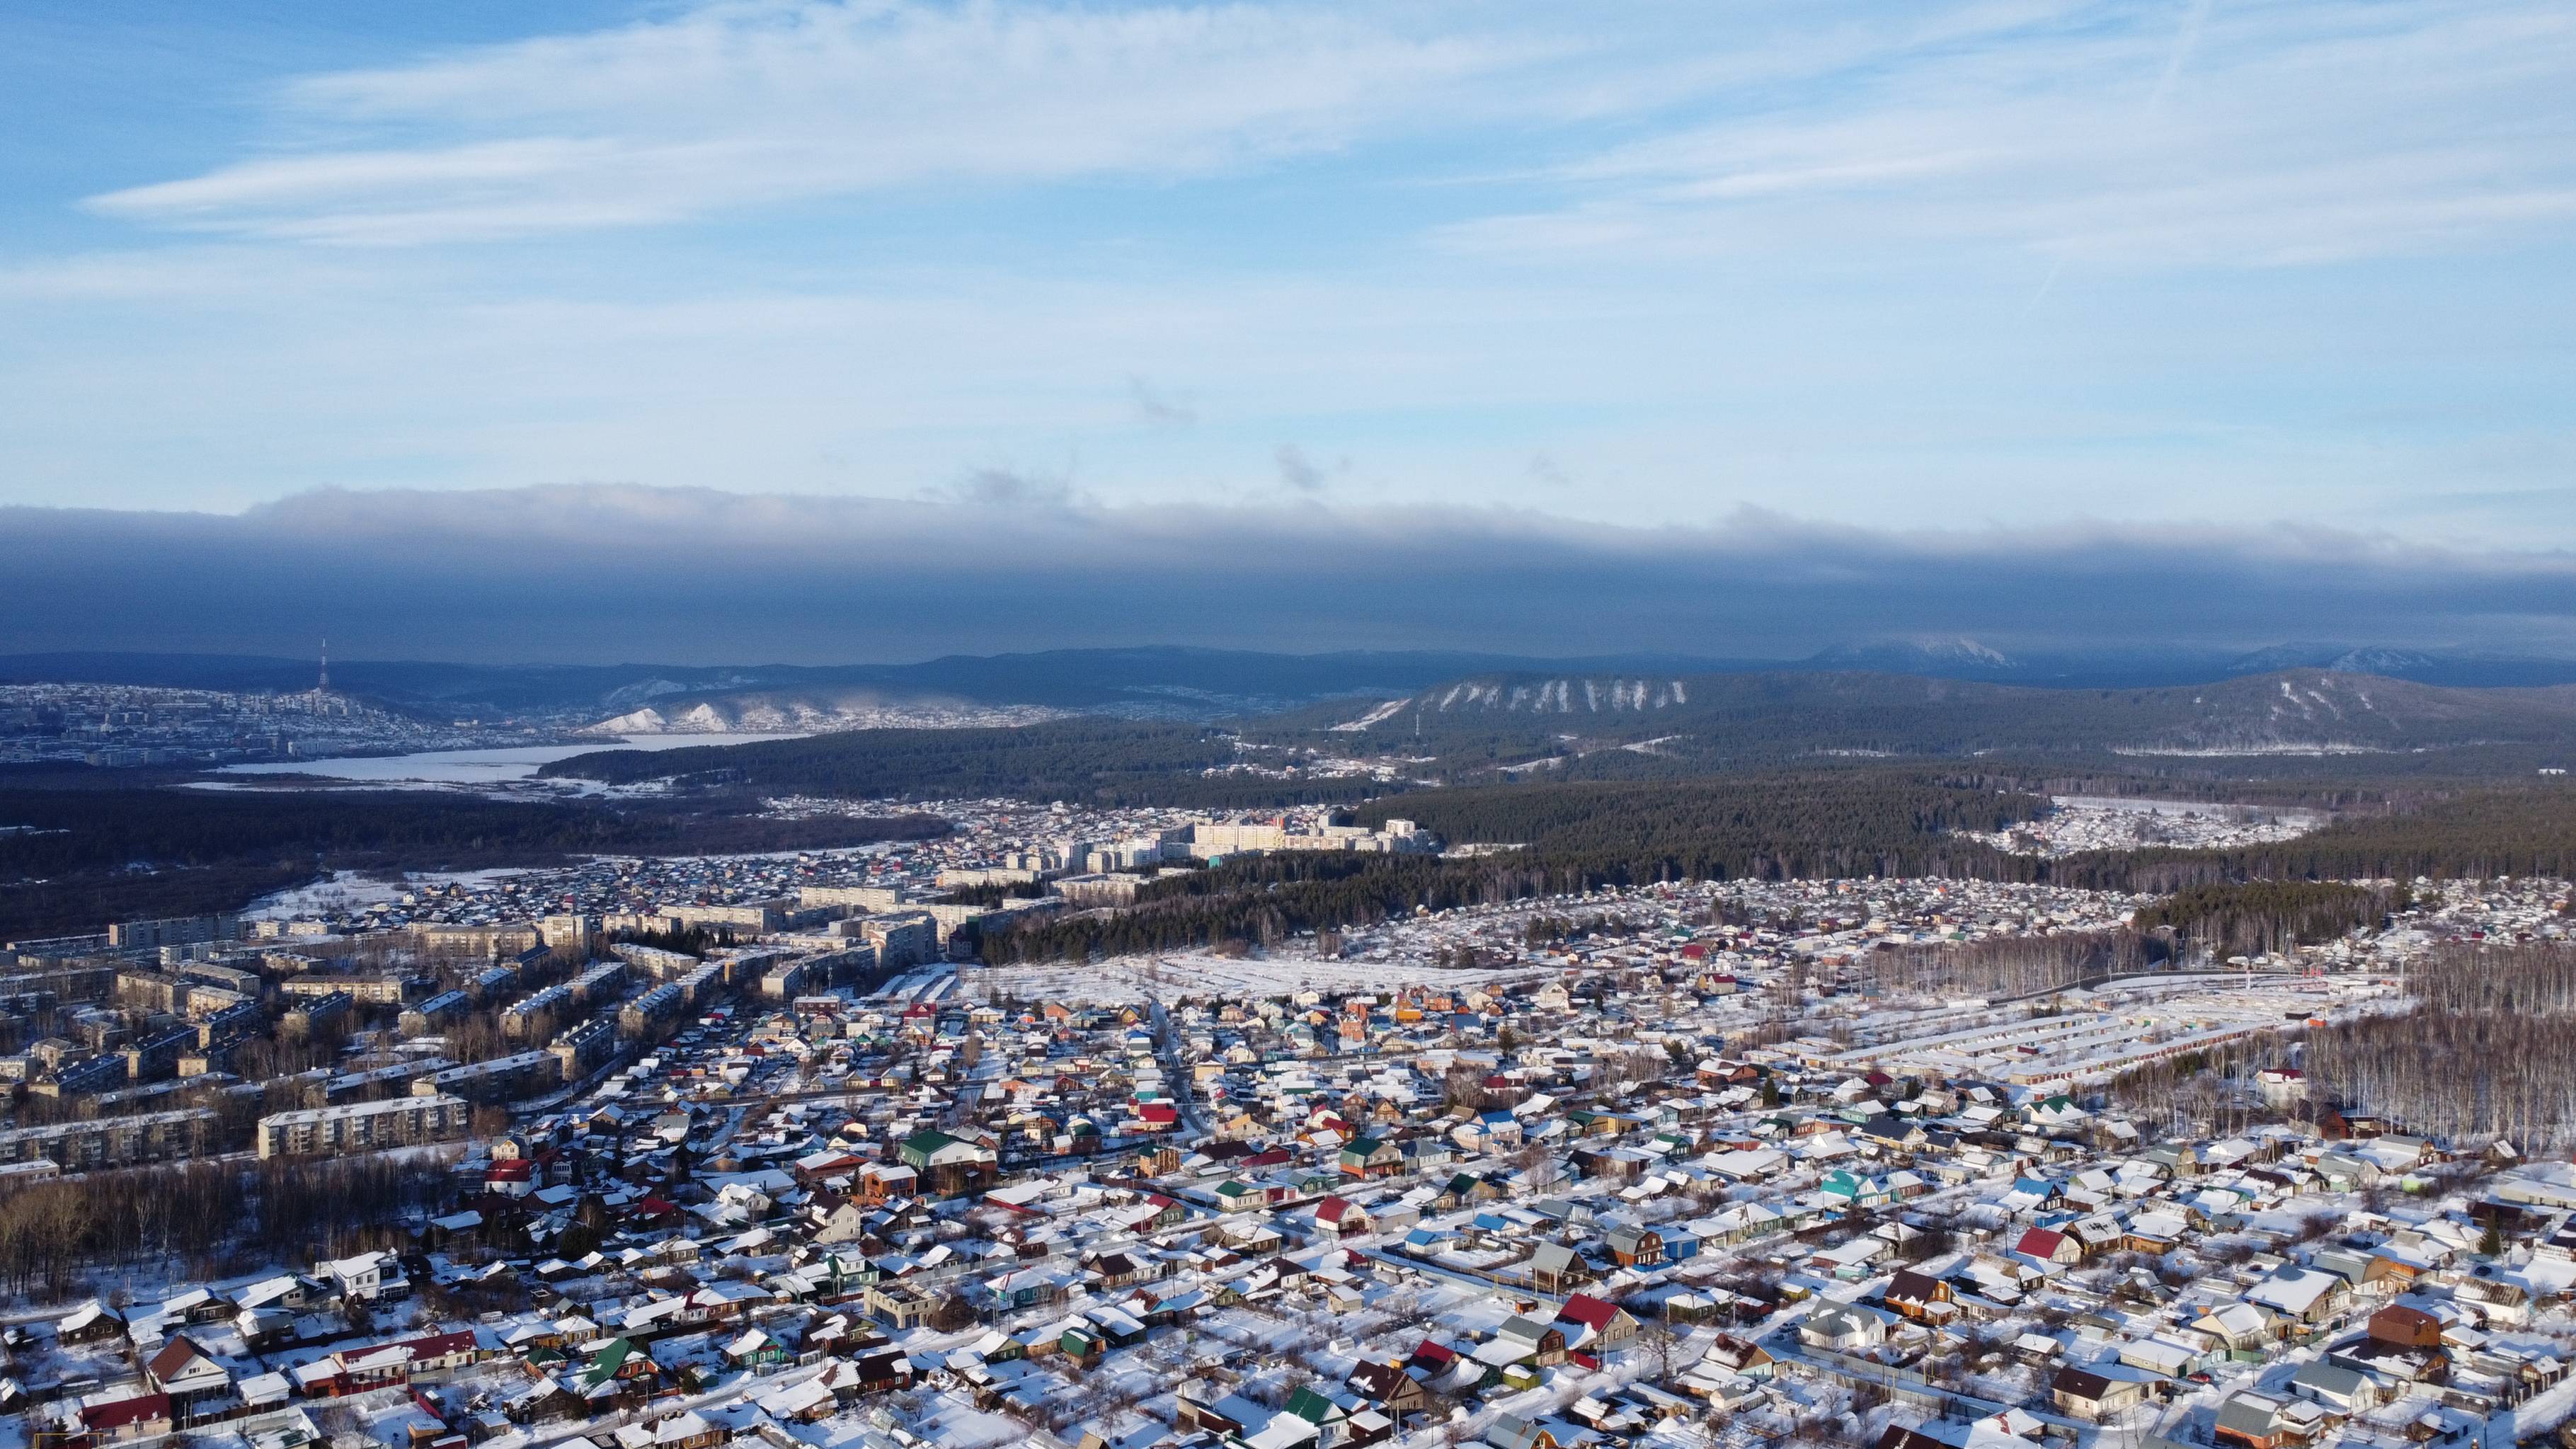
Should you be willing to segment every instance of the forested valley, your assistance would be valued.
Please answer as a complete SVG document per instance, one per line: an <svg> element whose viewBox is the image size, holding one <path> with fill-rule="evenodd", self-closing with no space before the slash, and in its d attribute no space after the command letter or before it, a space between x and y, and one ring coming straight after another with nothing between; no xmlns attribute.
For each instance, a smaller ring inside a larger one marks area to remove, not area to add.
<svg viewBox="0 0 2576 1449"><path fill-rule="evenodd" d="M93 930L104 920L238 909L257 895L299 884L327 869L450 869L553 864L577 855L717 853L846 847L879 840L932 838L951 829L940 817L897 811L873 819L836 815L781 820L760 815L758 798L530 802L421 791L236 791L119 787L98 776L52 776L42 785L1 783L0 840L0 940Z"/></svg>

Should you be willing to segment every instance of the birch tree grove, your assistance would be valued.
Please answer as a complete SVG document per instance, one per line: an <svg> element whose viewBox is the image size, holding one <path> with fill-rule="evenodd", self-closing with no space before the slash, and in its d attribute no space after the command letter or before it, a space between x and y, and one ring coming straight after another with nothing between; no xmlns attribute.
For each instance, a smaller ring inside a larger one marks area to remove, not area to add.
<svg viewBox="0 0 2576 1449"><path fill-rule="evenodd" d="M2376 1109L2404 1129L2472 1148L2502 1137L2524 1153L2576 1146L2576 950L2552 944L2453 948L2438 953L2418 968L2413 982L2421 1004L2406 1014L2368 1017L2311 1031L2305 1068L2320 1100Z"/></svg>
<svg viewBox="0 0 2576 1449"><path fill-rule="evenodd" d="M1918 947L1872 953L1867 964L1878 985L1892 994L1965 995L2014 998L2061 990L2114 975L2151 969L2166 947L2129 930L2066 932L2043 936L2001 936L1962 944Z"/></svg>

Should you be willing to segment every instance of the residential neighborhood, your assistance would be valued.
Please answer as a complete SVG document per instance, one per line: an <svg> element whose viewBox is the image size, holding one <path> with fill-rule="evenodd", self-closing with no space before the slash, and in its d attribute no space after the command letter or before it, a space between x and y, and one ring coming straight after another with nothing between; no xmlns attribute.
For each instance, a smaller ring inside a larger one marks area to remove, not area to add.
<svg viewBox="0 0 2576 1449"><path fill-rule="evenodd" d="M137 1274L5 1329L8 1405L46 1445L464 1446L952 1445L1362 1449L1376 1443L1570 1449L1639 1445L2158 1443L2216 1449L2530 1438L2576 1406L2576 1168L2505 1141L2434 1141L2356 1103L2312 1101L2294 1064L2247 1075L2242 1099L2185 1109L2142 1094L2140 1073L2312 1021L2365 1019L2399 1004L2407 943L2556 933L2565 886L2503 881L2324 951L2103 979L2022 999L1917 992L1874 963L1914 950L2097 930L2130 907L2119 897L1925 880L1662 887L1428 915L1192 981L1192 958L1118 962L1112 988L1076 994L1058 968L855 961L768 991L796 933L687 954L606 941L590 1011L695 978L697 994L585 1065L489 1096L497 1116L372 1149L435 1164L437 1191L410 1221L302 1260L196 1283Z"/></svg>

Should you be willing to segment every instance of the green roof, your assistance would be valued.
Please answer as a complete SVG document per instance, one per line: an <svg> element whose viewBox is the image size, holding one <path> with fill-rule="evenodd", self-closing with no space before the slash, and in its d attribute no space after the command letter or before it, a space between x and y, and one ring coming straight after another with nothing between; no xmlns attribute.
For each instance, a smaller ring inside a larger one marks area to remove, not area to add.
<svg viewBox="0 0 2576 1449"><path fill-rule="evenodd" d="M641 1352L628 1338L619 1337L602 1346L593 1356L583 1376L585 1387L594 1386L616 1376L623 1367Z"/></svg>
<svg viewBox="0 0 2576 1449"><path fill-rule="evenodd" d="M1341 1416L1339 1408L1334 1402L1311 1387L1302 1387L1294 1392L1284 1407L1284 1412L1312 1423L1323 1424Z"/></svg>
<svg viewBox="0 0 2576 1449"><path fill-rule="evenodd" d="M946 1147L957 1144L962 1140L935 1129L926 1129L905 1139L900 1146L900 1154L907 1164L919 1168L928 1166L930 1158Z"/></svg>

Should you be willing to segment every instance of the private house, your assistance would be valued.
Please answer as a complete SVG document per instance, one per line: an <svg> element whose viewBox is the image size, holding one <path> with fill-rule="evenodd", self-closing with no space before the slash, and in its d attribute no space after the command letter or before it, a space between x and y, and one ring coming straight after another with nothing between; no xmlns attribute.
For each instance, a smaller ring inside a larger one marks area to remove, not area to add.
<svg viewBox="0 0 2576 1449"><path fill-rule="evenodd" d="M1565 1332L1570 1351L1588 1355L1596 1361L1605 1361L1625 1349L1635 1338L1638 1326L1634 1317L1614 1303L1588 1294L1577 1293L1570 1296L1558 1312L1556 1325Z"/></svg>
<svg viewBox="0 0 2576 1449"><path fill-rule="evenodd" d="M155 1392L95 1403L84 1403L78 1414L83 1432L95 1443L111 1443L166 1438L174 1428L172 1409L167 1395Z"/></svg>
<svg viewBox="0 0 2576 1449"><path fill-rule="evenodd" d="M1374 1230L1367 1208L1336 1195L1325 1198L1315 1209L1315 1220L1319 1229L1337 1236L1365 1234Z"/></svg>
<svg viewBox="0 0 2576 1449"><path fill-rule="evenodd" d="M1799 1338L1806 1346L1847 1354L1865 1353L1885 1343L1891 1316L1857 1304L1833 1304L1809 1315L1799 1326Z"/></svg>
<svg viewBox="0 0 2576 1449"><path fill-rule="evenodd" d="M2084 1255L2080 1241L2066 1233L2050 1229L2035 1227L2025 1230L2016 1242L2014 1251L2020 1255L2042 1263L2058 1265L2072 1265L2080 1262Z"/></svg>
<svg viewBox="0 0 2576 1449"><path fill-rule="evenodd" d="M2293 1393L2328 1410L2333 1417L2342 1418L2367 1412L2380 1402L2377 1386L2369 1375L2335 1363L2319 1361L2302 1365L2290 1378L2287 1385Z"/></svg>
<svg viewBox="0 0 2576 1449"><path fill-rule="evenodd" d="M2284 1444L2308 1442L2324 1425L2324 1413L2313 1404L2243 1391L2223 1401L2216 1415L2212 1433L2222 1449L2280 1449Z"/></svg>
<svg viewBox="0 0 2576 1449"><path fill-rule="evenodd" d="M1605 1240L1614 1260L1622 1267L1655 1266L1665 1262L1665 1247L1662 1235L1654 1228L1620 1226L1611 1228L1605 1235Z"/></svg>
<svg viewBox="0 0 2576 1449"><path fill-rule="evenodd" d="M209 1355L185 1334L173 1334L144 1363L144 1378L152 1388L168 1398L174 1420L183 1425L193 1421L196 1406L226 1396L234 1385L230 1371Z"/></svg>
<svg viewBox="0 0 2576 1449"><path fill-rule="evenodd" d="M2247 1292L2244 1300L2294 1322L2312 1324L2333 1316L2350 1297L2350 1286L2342 1276L2314 1268L2285 1267Z"/></svg>
<svg viewBox="0 0 2576 1449"><path fill-rule="evenodd" d="M934 1130L924 1130L904 1139L897 1152L900 1163L914 1170L925 1190L942 1197L953 1197L982 1193L992 1186L998 1175L998 1159L993 1150L982 1143Z"/></svg>
<svg viewBox="0 0 2576 1449"><path fill-rule="evenodd" d="M2191 1327L2218 1340L2231 1355L2260 1358L2266 1346L2280 1338L2278 1328L2271 1314L2257 1305L2241 1301L2220 1306L2194 1320Z"/></svg>
<svg viewBox="0 0 2576 1449"><path fill-rule="evenodd" d="M1394 1143L1373 1137L1361 1136L1351 1140L1340 1149L1337 1161L1341 1172L1350 1177L1364 1179L1400 1175L1405 1169L1405 1160L1401 1149Z"/></svg>
<svg viewBox="0 0 2576 1449"><path fill-rule="evenodd" d="M1492 1346L1511 1350L1504 1362L1532 1362L1544 1367L1564 1363L1567 1351L1567 1335L1564 1326L1539 1320L1525 1315L1516 1315L1497 1328Z"/></svg>
<svg viewBox="0 0 2576 1449"><path fill-rule="evenodd" d="M2059 1369L2050 1380L2051 1400L2062 1413L2091 1422L2101 1422L2145 1401L2147 1384L2141 1379L2109 1376L2088 1368L2070 1366Z"/></svg>
<svg viewBox="0 0 2576 1449"><path fill-rule="evenodd" d="M1398 1426L1410 1415L1427 1411L1430 1407L1429 1394L1422 1381L1403 1364L1362 1362L1354 1366L1345 1385Z"/></svg>
<svg viewBox="0 0 2576 1449"><path fill-rule="evenodd" d="M118 1312L93 1299L59 1320L56 1325L57 1341L67 1345L91 1344L124 1340L128 1334L127 1319Z"/></svg>
<svg viewBox="0 0 2576 1449"><path fill-rule="evenodd" d="M1881 1296L1887 1308L1912 1321L1933 1324L1948 1323L1960 1315L1952 1286L1946 1282L1912 1270L1898 1270Z"/></svg>
<svg viewBox="0 0 2576 1449"><path fill-rule="evenodd" d="M1541 1243L1527 1261L1527 1273L1533 1286L1544 1292L1559 1293L1591 1277L1589 1267L1573 1249L1557 1243Z"/></svg>

